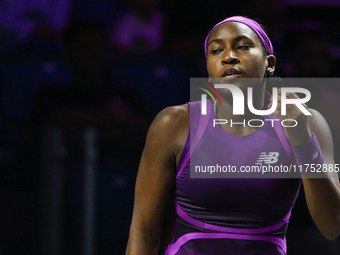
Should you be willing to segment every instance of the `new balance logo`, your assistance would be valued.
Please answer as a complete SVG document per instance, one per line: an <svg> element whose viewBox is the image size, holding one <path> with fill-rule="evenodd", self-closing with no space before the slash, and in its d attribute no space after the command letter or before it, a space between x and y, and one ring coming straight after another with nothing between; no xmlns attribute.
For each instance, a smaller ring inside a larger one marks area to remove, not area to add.
<svg viewBox="0 0 340 255"><path fill-rule="evenodd" d="M262 164L262 162L265 164L273 164L277 162L278 160L279 152L269 152L267 155L266 152L261 152L259 157L256 163L254 164Z"/></svg>

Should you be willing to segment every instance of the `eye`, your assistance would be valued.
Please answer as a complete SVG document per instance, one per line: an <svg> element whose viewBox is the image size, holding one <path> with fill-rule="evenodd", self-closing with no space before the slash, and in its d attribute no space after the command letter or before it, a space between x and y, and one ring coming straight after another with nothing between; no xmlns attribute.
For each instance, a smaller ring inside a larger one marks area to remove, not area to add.
<svg viewBox="0 0 340 255"><path fill-rule="evenodd" d="M211 51L211 54L215 55L220 53L221 51L222 53L222 49L215 49Z"/></svg>
<svg viewBox="0 0 340 255"><path fill-rule="evenodd" d="M236 49L243 50L247 50L251 48L251 46L249 45L240 45L239 47L238 45Z"/></svg>

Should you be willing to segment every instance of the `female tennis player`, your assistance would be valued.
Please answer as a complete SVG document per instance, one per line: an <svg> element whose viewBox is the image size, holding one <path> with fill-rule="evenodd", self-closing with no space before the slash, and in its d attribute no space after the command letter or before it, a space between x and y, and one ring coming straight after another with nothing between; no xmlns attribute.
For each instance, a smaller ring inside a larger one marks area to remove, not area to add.
<svg viewBox="0 0 340 255"><path fill-rule="evenodd" d="M171 197L176 209L173 219L174 226L171 239L165 253L169 255L196 254L243 254L279 255L286 254L287 249L285 235L291 211L298 193L301 182L304 189L309 210L320 231L329 239L335 239L340 233L340 186L336 172L327 171L322 178L310 178L310 173L301 173L301 178L190 178L190 164L198 163L203 165L210 161L220 165L245 166L258 164L261 154L275 158L275 165L288 165L293 163L297 165L312 164L328 167L334 167L332 136L327 123L317 111L308 109L312 116L305 115L294 105L288 105L286 116L281 116L281 89L277 93L277 107L273 114L262 118L264 124L260 127L237 125L211 125L213 119L231 119L235 122L260 118L246 109L244 116L233 115L233 105L230 90L220 88L218 92L222 99L222 104L207 108L207 115L201 115L201 103L196 102L164 109L155 119L149 130L138 173L136 184L134 208L126 254L130 255L137 254L158 254L163 223L167 209L167 202ZM273 97L266 101L265 83L266 77L274 72L275 60L272 44L262 27L256 21L240 16L234 16L226 19L216 25L209 33L206 39L205 46L208 73L211 80L234 84L246 93L246 85L241 78L257 78L261 81L253 89L253 104L255 109L271 108ZM298 123L294 128L274 125L265 120L274 118L292 120L291 124ZM287 93L286 97L292 99L299 97L293 93Z"/></svg>

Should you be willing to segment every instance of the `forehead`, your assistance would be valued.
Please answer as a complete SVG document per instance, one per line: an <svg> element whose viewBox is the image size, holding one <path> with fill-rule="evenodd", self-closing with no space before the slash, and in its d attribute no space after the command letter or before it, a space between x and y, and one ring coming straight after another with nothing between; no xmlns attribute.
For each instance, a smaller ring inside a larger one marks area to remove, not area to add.
<svg viewBox="0 0 340 255"><path fill-rule="evenodd" d="M244 36L248 37L252 39L257 43L261 43L260 39L259 38L255 32L248 26L242 23L236 22L225 22L215 28L211 33L208 40L208 45L212 39L232 39L239 36Z"/></svg>

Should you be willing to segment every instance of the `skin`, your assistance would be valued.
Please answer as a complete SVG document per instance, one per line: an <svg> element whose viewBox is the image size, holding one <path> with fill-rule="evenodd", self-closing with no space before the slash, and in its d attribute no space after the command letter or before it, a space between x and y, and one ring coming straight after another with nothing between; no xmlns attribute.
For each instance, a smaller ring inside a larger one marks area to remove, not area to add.
<svg viewBox="0 0 340 255"><path fill-rule="evenodd" d="M167 202L174 186L176 173L176 166L180 157L187 138L189 125L189 109L188 104L184 105L166 108L156 117L149 130L138 173L136 185L134 209L126 255L139 254L158 254L163 221L165 216ZM211 34L209 40L207 63L207 68L209 75L212 79L221 78L225 69L230 68L238 68L241 73L227 80L238 85L241 89L245 89L244 84L238 82L237 78L255 77L260 78L264 77L266 72L272 72L275 67L275 56L265 54L262 43L254 32L248 27L240 23L228 22L217 27ZM328 174L329 178L317 179L312 179L302 176L303 185L305 190L308 207L315 222L323 234L329 239L335 239L340 233L340 186L336 175ZM285 128L286 137L293 146L298 146L309 140L313 131L318 140L324 156L326 164L334 163L333 154L332 138L327 123L317 111L311 110L313 116L309 118L302 114L295 106L287 108L287 116L281 116L279 111L275 111L274 115L281 119L295 119L300 124L295 128ZM232 105L230 101L228 91L219 90L223 97L222 107L217 108L217 118L229 119L232 115ZM258 109L264 106L264 84L260 83L254 92L254 107ZM231 127L223 127L225 131L235 135L245 135L253 133L257 128ZM250 119L254 117L249 111L241 118ZM278 109L280 109L281 99L280 91L278 91ZM297 98L296 93L287 94L287 98ZM239 35L244 36L240 41Z"/></svg>

